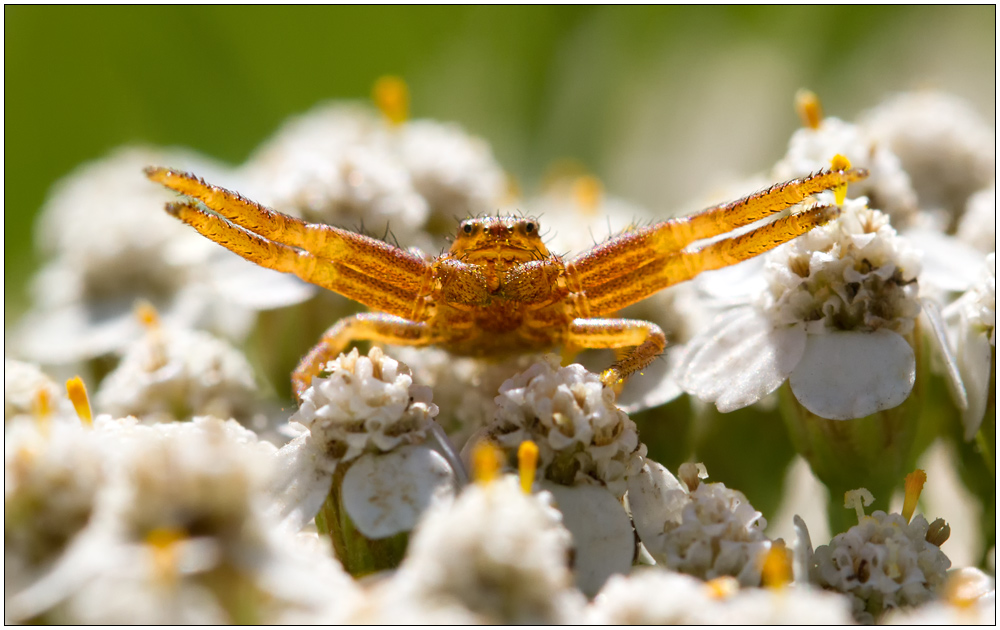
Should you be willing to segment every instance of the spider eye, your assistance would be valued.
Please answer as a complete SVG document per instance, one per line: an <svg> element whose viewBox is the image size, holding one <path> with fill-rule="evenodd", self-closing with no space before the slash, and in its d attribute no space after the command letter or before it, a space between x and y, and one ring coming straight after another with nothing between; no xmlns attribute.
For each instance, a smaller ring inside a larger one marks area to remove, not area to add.
<svg viewBox="0 0 1000 630"><path fill-rule="evenodd" d="M530 234L534 232L536 228L536 226L534 222L529 222L525 224L525 233Z"/></svg>
<svg viewBox="0 0 1000 630"><path fill-rule="evenodd" d="M469 223L463 223L461 227L465 234L471 234L473 230L473 226Z"/></svg>

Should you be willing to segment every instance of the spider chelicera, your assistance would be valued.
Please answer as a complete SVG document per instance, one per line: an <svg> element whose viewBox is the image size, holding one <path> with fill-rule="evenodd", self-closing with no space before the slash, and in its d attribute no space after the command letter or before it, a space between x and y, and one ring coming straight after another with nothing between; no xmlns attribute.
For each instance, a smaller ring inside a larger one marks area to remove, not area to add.
<svg viewBox="0 0 1000 630"><path fill-rule="evenodd" d="M728 266L767 251L833 219L839 211L837 205L822 205L772 221L744 234L693 247L696 241L717 237L780 212L821 191L843 187L868 175L835 158L833 169L783 183L696 214L626 231L580 254L565 259L549 253L540 237L537 219L518 217L469 218L461 222L450 250L436 257L424 257L374 238L324 224L312 224L266 208L231 191L207 183L193 174L153 166L145 170L149 178L200 202L218 214L208 213L190 202L169 203L166 210L208 238L260 266L288 273L361 303L375 312L359 313L337 321L299 363L292 376L293 391L298 399L323 367L356 340L415 346L437 345L459 356L496 357L558 347L628 349L600 375L606 385L619 386L628 376L648 365L666 346L665 334L654 322L613 317L619 310L702 272Z"/></svg>

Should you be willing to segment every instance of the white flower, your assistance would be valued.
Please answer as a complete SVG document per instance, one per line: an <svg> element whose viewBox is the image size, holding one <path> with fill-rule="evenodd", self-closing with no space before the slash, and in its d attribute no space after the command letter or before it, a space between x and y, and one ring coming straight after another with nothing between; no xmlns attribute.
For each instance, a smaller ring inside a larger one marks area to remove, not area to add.
<svg viewBox="0 0 1000 630"><path fill-rule="evenodd" d="M573 622L584 603L582 596L572 589L572 577L568 568L570 535L562 525L560 513L550 505L551 497L546 493L524 494L516 477L507 476L491 482L468 485L453 501L440 501L429 509L413 534L406 558L392 578L386 597L391 601L408 600L411 607L425 610L462 608L471 613L470 620L494 624L553 624ZM383 606L377 619L384 623L411 622L406 606L402 605L393 610Z"/></svg>
<svg viewBox="0 0 1000 630"><path fill-rule="evenodd" d="M736 577L743 585L754 586L760 583L764 557L772 543L763 533L767 523L741 492L727 488L721 483L699 483L699 477L708 475L691 464L682 465L683 484L661 465L648 459L641 472L630 478L628 498L637 533L648 551L657 562L672 570L706 579L728 576Z"/></svg>
<svg viewBox="0 0 1000 630"><path fill-rule="evenodd" d="M313 289L293 278L258 267L213 244L162 211L166 203L175 195L146 179L142 169L153 164L192 170L214 182L225 183L233 178L224 169L190 152L126 147L99 161L84 165L57 184L39 217L38 229L40 249L54 257L34 278L34 309L25 316L18 334L20 353L43 363L67 363L111 352L138 334L139 326L131 314L135 301L140 298L153 303L166 323L210 328L235 339L244 336L252 323L254 310L296 303L312 294Z"/></svg>
<svg viewBox="0 0 1000 630"><path fill-rule="evenodd" d="M690 393L713 403L724 413L754 403L789 379L792 392L804 407L819 416L832 419L858 418L901 404L909 395L915 379L916 363L912 343L915 322L922 309L917 299L917 278L920 268L916 252L897 236L883 213L866 208L864 199L847 200L840 217L769 253L764 263L769 289L752 305L729 310L689 343L680 372L681 385Z"/></svg>
<svg viewBox="0 0 1000 630"><path fill-rule="evenodd" d="M946 316L953 321L951 332L956 341L957 363L968 398L968 407L963 410L962 417L966 440L971 440L979 429L986 411L990 390L994 385L990 380L992 362L995 358L996 338L995 289L996 261L995 252L986 256L985 263L980 267L979 280L973 287L946 309Z"/></svg>
<svg viewBox="0 0 1000 630"><path fill-rule="evenodd" d="M811 581L818 586L853 596L853 614L861 623L873 623L885 609L918 605L931 600L935 592L944 581L951 562L938 546L928 541L928 521L921 515L915 515L908 524L902 515L875 511L846 532L836 535L829 544L818 547L811 555Z"/></svg>
<svg viewBox="0 0 1000 630"><path fill-rule="evenodd" d="M399 158L409 173L415 187L426 201L433 216L446 225L456 217L460 218L495 211L506 190L506 176L492 154L489 144L482 139L468 135L461 127L453 123L441 123L429 120L417 120L400 125L393 139Z"/></svg>
<svg viewBox="0 0 1000 630"><path fill-rule="evenodd" d="M686 625L695 623L706 614L706 609L718 605L710 590L702 580L683 574L657 568L642 568L627 576L615 575L610 578L586 610L588 623L602 625Z"/></svg>
<svg viewBox="0 0 1000 630"><path fill-rule="evenodd" d="M860 124L876 142L885 146L899 158L917 193L921 211L936 213L939 226L949 232L953 231L954 218L960 215L970 195L992 184L995 173L995 131L966 103L957 97L943 93L919 92L901 94L861 116Z"/></svg>
<svg viewBox="0 0 1000 630"><path fill-rule="evenodd" d="M32 415L40 391L44 390L44 394L54 407L53 416L59 419L70 419L72 424L78 424L72 405L66 396L65 389L61 388L35 365L4 358L4 408L5 430L15 417Z"/></svg>
<svg viewBox="0 0 1000 630"><path fill-rule="evenodd" d="M868 196L874 206L881 209L891 216L894 224L900 226L913 222L917 207L917 197L909 177L902 167L899 160L884 144L880 143L862 127L831 117L822 119L816 128L805 127L797 130L790 139L787 154L773 167L772 174L775 181L783 181L806 176L829 167L830 161L835 155L842 155L849 159L851 166L869 169L869 178L850 184L849 193L850 197Z"/></svg>
<svg viewBox="0 0 1000 630"><path fill-rule="evenodd" d="M895 609L886 612L880 623L890 625L996 625L996 606L995 579L976 568L967 567L949 570L946 582L939 591L939 598L915 608Z"/></svg>
<svg viewBox="0 0 1000 630"><path fill-rule="evenodd" d="M602 384L599 377L578 364L561 367L555 355L547 355L544 359L504 383L496 400L496 419L482 431L483 436L509 452L516 452L522 442L532 441L539 447L538 476L544 488L552 492L566 524L573 535L577 585L587 594L593 595L612 573L628 572L635 549L631 525L620 500L626 489L626 478L641 468L646 446L639 443L635 424L615 404L614 392Z"/></svg>
<svg viewBox="0 0 1000 630"><path fill-rule="evenodd" d="M994 251L996 246L996 195L994 183L970 196L966 205L965 211L958 224L955 236L959 239L973 246L979 251L984 252Z"/></svg>
<svg viewBox="0 0 1000 630"><path fill-rule="evenodd" d="M539 477L566 485L588 483L605 486L619 499L625 492L627 475L635 473L642 465L646 447L639 443L635 424L615 404L614 392L602 384L599 377L577 364L561 367L556 355L547 355L544 359L504 383L496 400L497 408L495 420L485 429L488 438L507 450L515 451L521 442L531 440L539 446Z"/></svg>
<svg viewBox="0 0 1000 630"><path fill-rule="evenodd" d="M102 382L96 396L96 403L99 410L117 417L132 415L152 421L182 420L198 415L211 415L222 418L234 418L247 424L253 414L257 390L252 369L243 354L228 343L205 332L153 325L144 336L128 345L118 366Z"/></svg>
<svg viewBox="0 0 1000 630"><path fill-rule="evenodd" d="M326 365L327 377L316 377L303 395L299 410L290 418L290 422L302 425L307 431L282 448L278 455L280 473L274 489L279 495L279 511L287 526L296 531L316 515L331 489L332 476L338 465L349 465L341 488L337 489L359 528L371 538L380 538L412 529L419 515L439 492L452 493L456 484L456 463L424 443L439 431L433 419L438 410L431 400L431 389L414 384L409 368L374 348L364 357L355 349Z"/></svg>
<svg viewBox="0 0 1000 630"><path fill-rule="evenodd" d="M79 421L42 424L27 422L18 424L5 433L4 573L6 598L26 587L51 567L65 551L75 536L86 527L95 508L97 494L105 478L105 460L107 453L94 432L83 427Z"/></svg>

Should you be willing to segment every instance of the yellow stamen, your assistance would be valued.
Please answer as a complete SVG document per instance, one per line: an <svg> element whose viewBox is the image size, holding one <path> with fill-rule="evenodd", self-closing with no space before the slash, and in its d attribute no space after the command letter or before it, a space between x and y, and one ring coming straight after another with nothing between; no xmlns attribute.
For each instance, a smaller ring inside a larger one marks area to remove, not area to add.
<svg viewBox="0 0 1000 630"><path fill-rule="evenodd" d="M151 530L147 535L145 541L152 549L154 568L157 576L163 579L169 579L175 576L178 562L177 543L187 539L187 533L182 529L165 527Z"/></svg>
<svg viewBox="0 0 1000 630"><path fill-rule="evenodd" d="M871 505L874 501L874 496L865 488L858 489L845 492L844 499L844 507L850 509L852 508L856 510L859 523L865 516L863 507Z"/></svg>
<svg viewBox="0 0 1000 630"><path fill-rule="evenodd" d="M814 130L819 127L823 117L821 104L817 95L812 91L805 89L800 89L795 96L795 108L804 126Z"/></svg>
<svg viewBox="0 0 1000 630"><path fill-rule="evenodd" d="M582 175L575 178L572 185L572 195L578 206L583 210L585 214L591 215L596 213L601 201L603 194L603 186L599 179L592 175Z"/></svg>
<svg viewBox="0 0 1000 630"><path fill-rule="evenodd" d="M51 416L53 412L53 404L52 395L50 391L44 387L40 387L36 391L32 400L32 413L38 427L43 434L47 434L49 429Z"/></svg>
<svg viewBox="0 0 1000 630"><path fill-rule="evenodd" d="M66 381L66 387L68 396L71 401L78 416L83 424L88 427L93 425L92 411L85 385L79 375Z"/></svg>
<svg viewBox="0 0 1000 630"><path fill-rule="evenodd" d="M157 311L153 305L149 302L144 300L139 300L135 303L134 310L135 315L143 326L149 330L154 330L160 328L160 319Z"/></svg>
<svg viewBox="0 0 1000 630"><path fill-rule="evenodd" d="M409 116L409 92L408 87L404 80L397 76L382 76L375 82L372 95L375 104L382 113L392 124L397 125L406 121Z"/></svg>
<svg viewBox="0 0 1000 630"><path fill-rule="evenodd" d="M519 476L522 489L525 494L530 494L535 477L538 460L539 450L537 445L532 441L528 440L521 443L518 449L518 462Z"/></svg>
<svg viewBox="0 0 1000 630"><path fill-rule="evenodd" d="M774 589L781 589L792 581L792 553L781 540L777 540L772 545L765 556L762 572L762 584L766 587Z"/></svg>
<svg viewBox="0 0 1000 630"><path fill-rule="evenodd" d="M836 154L831 161L831 168L835 171L845 171L851 168L851 163L848 158L840 154ZM834 188L836 205L843 205L846 199L847 189L847 183Z"/></svg>
<svg viewBox="0 0 1000 630"><path fill-rule="evenodd" d="M706 581L705 584L708 590L710 598L721 600L728 598L739 590L740 586L738 581L733 576L722 576Z"/></svg>
<svg viewBox="0 0 1000 630"><path fill-rule="evenodd" d="M481 441L474 447L471 458L472 476L475 481L483 485L487 485L493 481L498 477L501 463L501 452L499 448L492 443L487 441Z"/></svg>
<svg viewBox="0 0 1000 630"><path fill-rule="evenodd" d="M909 523L917 505L923 487L927 479L926 474L923 470L918 469L905 476L904 487L904 502L901 514L908 524Z"/></svg>

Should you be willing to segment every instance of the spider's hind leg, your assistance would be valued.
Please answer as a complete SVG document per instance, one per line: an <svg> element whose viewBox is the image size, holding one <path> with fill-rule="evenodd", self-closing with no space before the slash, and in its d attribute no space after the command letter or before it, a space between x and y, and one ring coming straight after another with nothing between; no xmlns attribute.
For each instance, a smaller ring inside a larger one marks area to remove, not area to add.
<svg viewBox="0 0 1000 630"><path fill-rule="evenodd" d="M565 343L577 347L599 349L614 349L619 358L608 368L601 373L601 380L607 386L618 388L622 382L632 374L646 367L658 356L662 353L666 345L666 338L662 330L655 324L647 321L628 319L575 319L571 324ZM629 349L623 352L624 347Z"/></svg>

